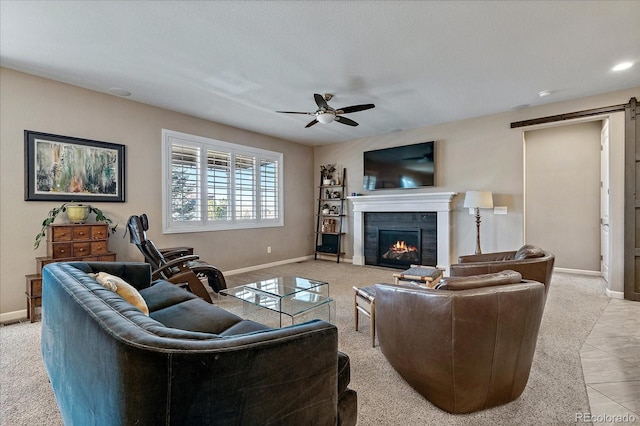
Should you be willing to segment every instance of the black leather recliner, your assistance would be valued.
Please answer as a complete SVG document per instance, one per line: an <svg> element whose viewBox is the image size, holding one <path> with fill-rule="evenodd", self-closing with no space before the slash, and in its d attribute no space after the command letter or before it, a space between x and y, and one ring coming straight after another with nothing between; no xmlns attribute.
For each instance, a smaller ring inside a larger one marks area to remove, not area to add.
<svg viewBox="0 0 640 426"><path fill-rule="evenodd" d="M178 250L167 252L163 252L157 248L153 242L146 237L146 230L148 230L148 219L146 213L139 216L134 215L130 217L127 223L131 243L135 244L142 253L148 263L152 266L154 279L164 279L173 283L186 282L193 293L211 302L210 298L203 286L199 289L194 277L206 277L208 284L215 293L227 288L225 278L219 269L199 259L199 256L186 254L185 250ZM206 295L202 294L203 290Z"/></svg>

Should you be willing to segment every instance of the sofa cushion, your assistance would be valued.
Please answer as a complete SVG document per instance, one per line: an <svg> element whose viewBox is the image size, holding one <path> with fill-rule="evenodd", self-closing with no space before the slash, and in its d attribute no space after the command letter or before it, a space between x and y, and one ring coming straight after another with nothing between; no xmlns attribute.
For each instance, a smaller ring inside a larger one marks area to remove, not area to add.
<svg viewBox="0 0 640 426"><path fill-rule="evenodd" d="M503 271L489 274L475 275L463 277L448 277L441 280L441 282L434 288L441 290L464 290L487 287L502 285L519 283L522 281L522 277L520 273L510 270L505 270Z"/></svg>
<svg viewBox="0 0 640 426"><path fill-rule="evenodd" d="M234 325L242 321L240 317L216 306L210 304L199 298L195 298L157 310L151 312L150 317L169 327L185 330L209 333L220 334Z"/></svg>
<svg viewBox="0 0 640 426"><path fill-rule="evenodd" d="M253 321L247 320L243 320L233 325L219 335L225 337L265 330L269 330L273 328Z"/></svg>
<svg viewBox="0 0 640 426"><path fill-rule="evenodd" d="M195 299L198 297L182 289L176 285L163 280L156 280L151 287L140 290L140 293L146 302L150 312L153 312L191 299Z"/></svg>
<svg viewBox="0 0 640 426"><path fill-rule="evenodd" d="M536 246L532 245L524 245L515 253L514 258L515 260L519 260L531 258L537 258L542 257L545 255L544 251L540 248Z"/></svg>
<svg viewBox="0 0 640 426"><path fill-rule="evenodd" d="M99 272L94 274L87 274L94 278L97 282L107 289L112 291L117 294L130 303L146 315L149 315L149 309L144 299L140 294L137 289L118 276L112 275L105 272Z"/></svg>

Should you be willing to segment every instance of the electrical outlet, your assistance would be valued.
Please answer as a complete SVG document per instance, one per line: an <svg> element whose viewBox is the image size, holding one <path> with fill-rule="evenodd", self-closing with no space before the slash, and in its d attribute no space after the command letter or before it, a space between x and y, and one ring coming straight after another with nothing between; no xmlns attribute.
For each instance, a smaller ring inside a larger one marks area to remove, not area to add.
<svg viewBox="0 0 640 426"><path fill-rule="evenodd" d="M268 246L267 249L267 253L270 254L271 252L271 246Z"/></svg>
<svg viewBox="0 0 640 426"><path fill-rule="evenodd" d="M494 209L494 214L499 215L499 214L506 215L507 213L507 207L505 206L495 206Z"/></svg>

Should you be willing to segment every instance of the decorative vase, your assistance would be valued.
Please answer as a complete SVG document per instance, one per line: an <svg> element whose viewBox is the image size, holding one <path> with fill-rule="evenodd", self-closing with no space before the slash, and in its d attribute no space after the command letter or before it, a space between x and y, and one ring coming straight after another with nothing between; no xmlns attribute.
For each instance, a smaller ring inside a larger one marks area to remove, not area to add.
<svg viewBox="0 0 640 426"><path fill-rule="evenodd" d="M331 185L331 179L324 179L323 181L323 185Z"/></svg>
<svg viewBox="0 0 640 426"><path fill-rule="evenodd" d="M70 205L66 207L66 213L68 218L71 223L78 224L85 223L89 215L90 210L88 206L80 205Z"/></svg>

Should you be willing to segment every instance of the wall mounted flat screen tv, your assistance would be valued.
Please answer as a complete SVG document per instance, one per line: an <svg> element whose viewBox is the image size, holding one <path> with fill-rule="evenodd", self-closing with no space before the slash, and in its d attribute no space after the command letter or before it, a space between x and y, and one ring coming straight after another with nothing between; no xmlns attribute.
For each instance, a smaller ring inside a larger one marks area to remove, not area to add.
<svg viewBox="0 0 640 426"><path fill-rule="evenodd" d="M417 188L427 186L435 186L435 141L421 143L364 152L364 190Z"/></svg>

